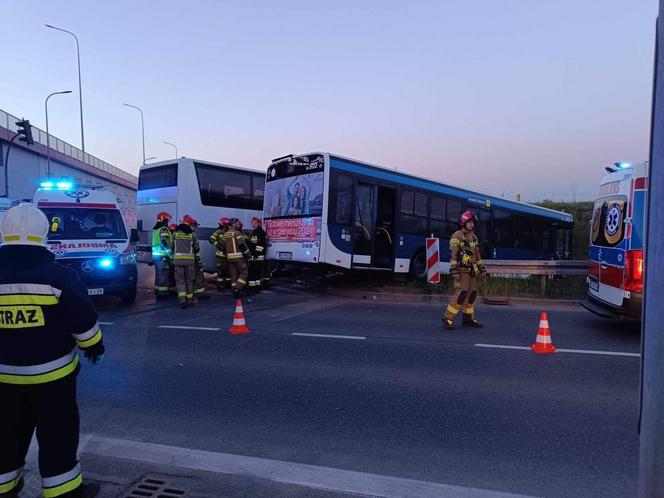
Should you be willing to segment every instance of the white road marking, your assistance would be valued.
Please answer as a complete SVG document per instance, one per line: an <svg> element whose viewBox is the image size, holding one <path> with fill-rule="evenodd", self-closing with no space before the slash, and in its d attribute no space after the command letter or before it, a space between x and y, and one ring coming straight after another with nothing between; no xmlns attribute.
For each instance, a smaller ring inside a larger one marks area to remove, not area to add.
<svg viewBox="0 0 664 498"><path fill-rule="evenodd" d="M99 325L114 325L114 322L108 322L98 321Z"/></svg>
<svg viewBox="0 0 664 498"><path fill-rule="evenodd" d="M175 329L190 330L213 331L220 331L221 329L222 328L210 327L204 327L188 326L166 325L159 325L158 328L163 329Z"/></svg>
<svg viewBox="0 0 664 498"><path fill-rule="evenodd" d="M187 469L212 472L263 479L276 482L298 485L341 492L392 498L403 498L415 496L426 498L524 498L524 496L501 492L423 481L311 465L193 449L90 435L82 435L79 448L80 452L106 457L120 458Z"/></svg>
<svg viewBox="0 0 664 498"><path fill-rule="evenodd" d="M342 339L361 340L365 340L367 337L359 336L338 335L324 334L300 333L292 333L291 335L295 336L312 337L329 338Z"/></svg>
<svg viewBox="0 0 664 498"><path fill-rule="evenodd" d="M636 357L640 357L640 353L618 352L608 351L590 350L564 349L556 348L558 352L565 353L600 355L613 356ZM475 347L487 348L521 350L530 350L530 347L506 345L490 344L474 344Z"/></svg>

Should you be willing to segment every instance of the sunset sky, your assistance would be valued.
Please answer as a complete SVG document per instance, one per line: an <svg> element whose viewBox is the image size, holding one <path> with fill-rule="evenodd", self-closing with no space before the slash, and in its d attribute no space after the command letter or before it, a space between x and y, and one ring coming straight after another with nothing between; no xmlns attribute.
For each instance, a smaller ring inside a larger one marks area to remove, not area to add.
<svg viewBox="0 0 664 498"><path fill-rule="evenodd" d="M145 111L146 155L166 160L175 154L162 140L177 144L181 155L264 170L272 158L288 154L323 150L509 197L521 192L525 200L592 198L605 165L621 160L639 162L647 159L648 149L656 0L508 0L440 1L344 0L325 2L295 0L269 1L129 1L36 0L3 3L0 19L0 40L3 46L0 109L30 119L33 124L44 129L44 97L55 90L74 90L73 94L54 97L49 103L50 133L80 147L75 43L70 36L44 27L45 22L76 32L81 42L86 151L135 174L142 160L139 113L122 105L124 101L138 106Z"/></svg>

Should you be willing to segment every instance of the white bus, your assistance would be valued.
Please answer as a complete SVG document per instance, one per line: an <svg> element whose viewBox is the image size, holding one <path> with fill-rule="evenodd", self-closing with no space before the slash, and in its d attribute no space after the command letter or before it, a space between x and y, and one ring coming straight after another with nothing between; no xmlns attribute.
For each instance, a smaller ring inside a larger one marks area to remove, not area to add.
<svg viewBox="0 0 664 498"><path fill-rule="evenodd" d="M217 228L219 219L223 216L239 218L248 229L252 217L262 215L265 179L265 173L249 169L183 157L176 160L143 165L140 169L137 196L137 225L140 237L137 253L139 262L152 264L151 240L152 230L158 213L164 211L173 216L173 223L177 223L187 213L199 222L200 226L196 232L201 242L201 252L205 271L215 272L214 250L207 240L210 234Z"/></svg>

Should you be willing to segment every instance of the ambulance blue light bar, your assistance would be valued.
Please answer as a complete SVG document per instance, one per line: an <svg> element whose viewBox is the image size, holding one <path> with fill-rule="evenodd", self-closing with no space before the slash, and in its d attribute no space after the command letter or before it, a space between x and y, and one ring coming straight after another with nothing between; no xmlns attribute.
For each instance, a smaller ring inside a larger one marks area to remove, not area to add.
<svg viewBox="0 0 664 498"><path fill-rule="evenodd" d="M73 182L67 180L61 179L63 180L45 180L40 183L40 188L46 190L70 190L74 187Z"/></svg>

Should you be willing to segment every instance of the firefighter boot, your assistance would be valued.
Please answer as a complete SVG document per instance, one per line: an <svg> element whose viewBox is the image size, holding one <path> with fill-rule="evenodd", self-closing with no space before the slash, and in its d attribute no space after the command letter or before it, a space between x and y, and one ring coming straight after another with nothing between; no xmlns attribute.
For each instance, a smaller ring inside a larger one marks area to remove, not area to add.
<svg viewBox="0 0 664 498"><path fill-rule="evenodd" d="M445 317L443 317L443 325L446 330L452 330L454 329L454 325L452 320L450 320Z"/></svg>
<svg viewBox="0 0 664 498"><path fill-rule="evenodd" d="M93 498L98 495L100 489L100 485L95 482L84 482L79 489L80 489L80 494L77 495L81 498Z"/></svg>
<svg viewBox="0 0 664 498"><path fill-rule="evenodd" d="M482 323L473 318L473 315L465 314L464 312L463 316L463 320L462 325L474 328L483 328L483 327Z"/></svg>

